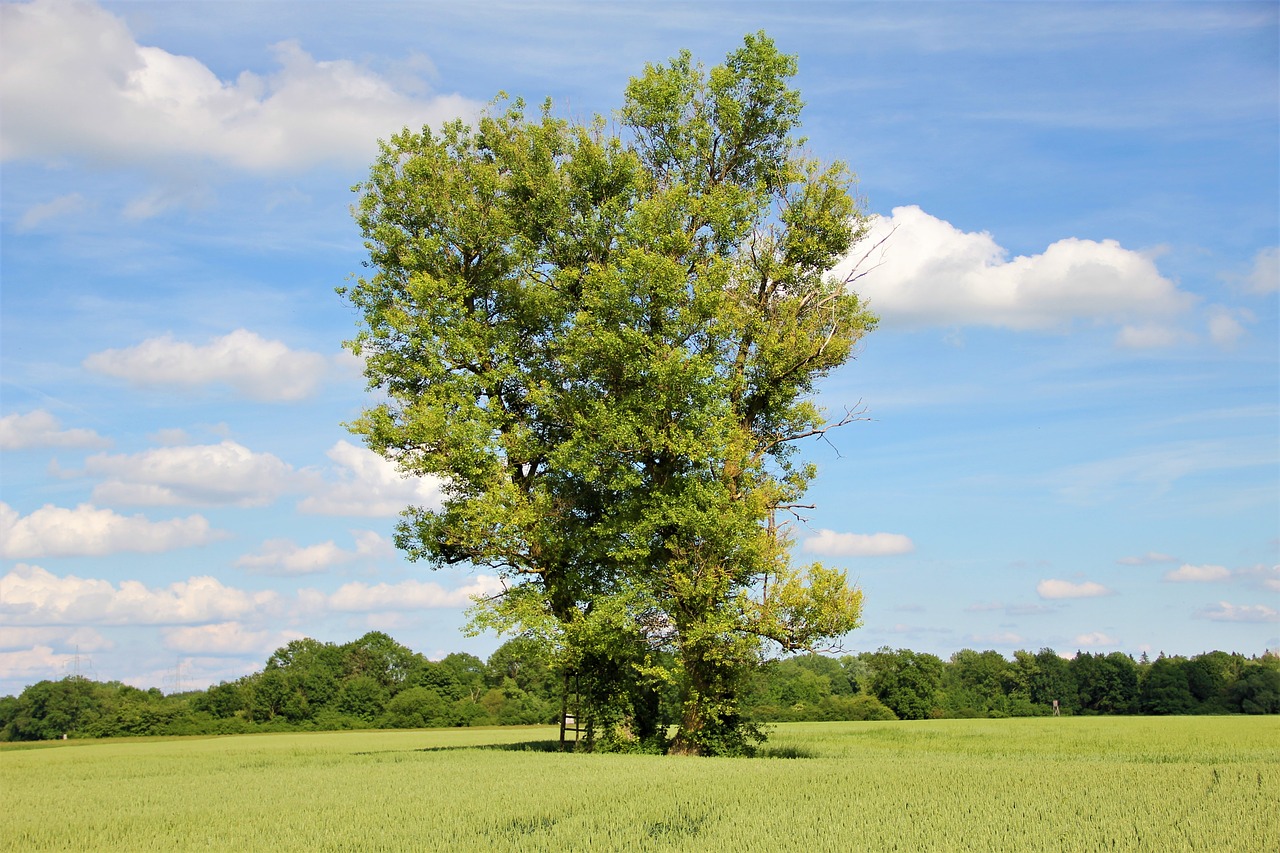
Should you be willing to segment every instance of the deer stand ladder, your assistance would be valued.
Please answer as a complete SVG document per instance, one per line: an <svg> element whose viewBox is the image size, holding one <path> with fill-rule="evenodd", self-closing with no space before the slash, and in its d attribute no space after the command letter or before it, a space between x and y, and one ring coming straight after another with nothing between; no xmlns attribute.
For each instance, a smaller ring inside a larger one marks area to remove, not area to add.
<svg viewBox="0 0 1280 853"><path fill-rule="evenodd" d="M560 718L559 749L564 752L569 741L569 734L572 733L572 743L575 749L581 737L585 734L589 745L592 739L591 723L581 715L582 707L580 681L577 672L566 672L564 677Z"/></svg>

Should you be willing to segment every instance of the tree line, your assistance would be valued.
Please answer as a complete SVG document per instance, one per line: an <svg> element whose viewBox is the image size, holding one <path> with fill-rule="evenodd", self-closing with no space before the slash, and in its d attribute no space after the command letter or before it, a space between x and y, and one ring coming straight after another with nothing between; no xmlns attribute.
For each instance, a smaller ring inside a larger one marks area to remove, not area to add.
<svg viewBox="0 0 1280 853"><path fill-rule="evenodd" d="M297 639L275 651L260 671L201 690L171 693L74 676L32 684L19 695L0 698L0 740L16 741L123 736L225 734L272 731L442 727L557 723L568 699L572 711L574 685L543 644L527 638L510 639L485 660L460 652L432 662L381 632L372 632L344 645ZM1011 660L995 651L960 650L946 660L932 654L888 648L837 657L808 654L757 663L741 692L744 716L752 723L817 720L876 720L1049 715L1056 699L1061 714L1280 714L1280 658L1271 652L1258 657L1215 651L1190 657L1133 658L1119 652L1062 657L1050 649L1015 652ZM597 749L642 749L639 740L609 727L604 720L590 745ZM682 703L678 688L661 693L652 715L663 725L677 724Z"/></svg>

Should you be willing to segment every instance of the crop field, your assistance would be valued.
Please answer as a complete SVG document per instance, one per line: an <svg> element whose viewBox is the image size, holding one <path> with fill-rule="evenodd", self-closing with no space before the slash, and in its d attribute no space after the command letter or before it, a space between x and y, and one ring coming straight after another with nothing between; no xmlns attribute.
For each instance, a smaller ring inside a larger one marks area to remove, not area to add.
<svg viewBox="0 0 1280 853"><path fill-rule="evenodd" d="M12 745L0 749L0 850L174 850L371 851L432 850L811 850L1280 851L1280 725L1274 717L1064 718L789 724L777 726L763 757L743 760L544 752L555 732L543 727L289 734Z"/></svg>

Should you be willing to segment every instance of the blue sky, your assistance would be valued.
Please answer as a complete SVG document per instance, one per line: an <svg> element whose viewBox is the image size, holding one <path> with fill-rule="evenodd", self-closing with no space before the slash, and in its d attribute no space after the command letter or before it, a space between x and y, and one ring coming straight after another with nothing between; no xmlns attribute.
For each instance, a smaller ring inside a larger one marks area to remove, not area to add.
<svg viewBox="0 0 1280 853"><path fill-rule="evenodd" d="M1280 27L1275 3L650 3L36 3L4 3L0 25L0 359L0 694L72 672L166 689L200 687L257 669L273 649L299 635L342 643L375 628L432 657L459 649L486 656L501 640L460 635L468 594L494 588L492 577L407 563L388 541L400 507L437 500L433 483L405 481L343 429L365 402L364 380L339 345L355 333L355 316L333 291L361 268L362 247L347 210L381 136L479 111L501 89L580 120L615 110L628 77L686 47L710 65L761 27L798 60L812 152L851 164L878 234L892 232L859 288L883 319L853 361L827 380L820 400L832 412L862 402L868 417L807 448L820 470L809 518L795 529L797 557L842 565L866 593L865 625L844 640L850 652L890 645L947 655L962 648L1193 654L1217 648L1253 654L1280 647L1280 254Z"/></svg>

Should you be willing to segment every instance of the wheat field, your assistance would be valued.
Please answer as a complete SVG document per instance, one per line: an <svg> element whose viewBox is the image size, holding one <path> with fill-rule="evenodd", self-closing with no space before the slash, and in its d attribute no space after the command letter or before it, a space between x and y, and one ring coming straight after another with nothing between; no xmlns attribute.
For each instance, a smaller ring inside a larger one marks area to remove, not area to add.
<svg viewBox="0 0 1280 853"><path fill-rule="evenodd" d="M317 851L487 850L512 851L610 850L1143 851L1280 850L1280 726L1273 717L1115 718L1111 717L786 724L777 726L761 757L713 759L549 753L552 728L514 728L283 734L197 738L58 742L0 748L0 849L113 851L234 850Z"/></svg>

